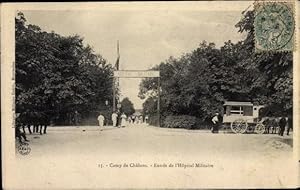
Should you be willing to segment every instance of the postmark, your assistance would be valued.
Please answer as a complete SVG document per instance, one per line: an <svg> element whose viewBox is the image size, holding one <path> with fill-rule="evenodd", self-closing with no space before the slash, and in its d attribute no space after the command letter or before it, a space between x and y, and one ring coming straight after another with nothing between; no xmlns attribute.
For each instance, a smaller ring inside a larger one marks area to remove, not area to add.
<svg viewBox="0 0 300 190"><path fill-rule="evenodd" d="M28 155L31 151L31 149L28 143L22 143L20 144L19 144L17 148L18 152L22 155Z"/></svg>
<svg viewBox="0 0 300 190"><path fill-rule="evenodd" d="M257 2L255 5L255 17L254 21L255 35L255 51L293 51L294 49L295 28L294 11L294 4L290 2Z"/></svg>

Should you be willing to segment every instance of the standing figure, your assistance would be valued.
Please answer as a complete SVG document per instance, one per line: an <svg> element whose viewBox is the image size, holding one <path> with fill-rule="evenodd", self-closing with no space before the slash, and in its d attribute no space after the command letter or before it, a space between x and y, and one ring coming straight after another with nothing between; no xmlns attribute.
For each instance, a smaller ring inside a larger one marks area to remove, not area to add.
<svg viewBox="0 0 300 190"><path fill-rule="evenodd" d="M113 112L112 115L113 128L114 127L118 126L117 125L117 121L118 117L117 113Z"/></svg>
<svg viewBox="0 0 300 190"><path fill-rule="evenodd" d="M22 142L22 137L24 141L30 141L28 140L27 140L26 135L24 131L23 132L20 130L21 126L20 115L19 113L16 114L15 127L15 137L19 139L18 140L21 144Z"/></svg>
<svg viewBox="0 0 300 190"><path fill-rule="evenodd" d="M213 126L212 129L212 133L218 133L219 131L219 116L218 118L219 114L220 113L216 113L214 117L212 119Z"/></svg>
<svg viewBox="0 0 300 190"><path fill-rule="evenodd" d="M131 116L129 116L128 119L128 123L131 124L132 122Z"/></svg>
<svg viewBox="0 0 300 190"><path fill-rule="evenodd" d="M145 117L145 123L148 124L148 120L149 118L147 114Z"/></svg>
<svg viewBox="0 0 300 190"><path fill-rule="evenodd" d="M21 144L22 142L22 137L23 139L23 140L28 142L30 140L27 140L26 135L24 132L21 132L20 128L21 127L17 125L15 128L15 137L19 139L18 140Z"/></svg>
<svg viewBox="0 0 300 190"><path fill-rule="evenodd" d="M135 124L135 116L133 115L132 114L131 119L133 124Z"/></svg>
<svg viewBox="0 0 300 190"><path fill-rule="evenodd" d="M80 119L80 115L77 110L76 110L74 114L74 122L75 126L78 126Z"/></svg>
<svg viewBox="0 0 300 190"><path fill-rule="evenodd" d="M279 128L280 126L279 135L282 136L283 136L286 124L287 124L287 122L285 118L286 117L282 117L279 122Z"/></svg>
<svg viewBox="0 0 300 190"><path fill-rule="evenodd" d="M105 117L100 113L98 117L98 119L100 130L101 132L103 129Z"/></svg>
<svg viewBox="0 0 300 190"><path fill-rule="evenodd" d="M276 119L277 118L273 118L270 120L270 124L271 128L270 126L271 130L271 134L276 134L277 126L278 128L278 123Z"/></svg>
<svg viewBox="0 0 300 190"><path fill-rule="evenodd" d="M270 132L270 122L269 118L267 118L262 122L265 126L266 128L265 132L266 130L266 134L269 134Z"/></svg>
<svg viewBox="0 0 300 190"><path fill-rule="evenodd" d="M33 133L37 133L38 131L38 123L37 125L38 121L38 117L36 113L37 112L31 111L29 114L30 122L33 126Z"/></svg>
<svg viewBox="0 0 300 190"><path fill-rule="evenodd" d="M143 122L143 118L142 114L139 118L139 119L140 122L138 123L142 124Z"/></svg>
<svg viewBox="0 0 300 190"><path fill-rule="evenodd" d="M121 127L126 127L126 122L127 116L123 113L122 112L121 119Z"/></svg>
<svg viewBox="0 0 300 190"><path fill-rule="evenodd" d="M41 125L42 125L40 129L40 133L42 133L46 134L47 132L47 128L50 124L50 122L49 113L43 112L41 112ZM44 127L42 132L42 126Z"/></svg>
<svg viewBox="0 0 300 190"><path fill-rule="evenodd" d="M23 113L18 113L19 121L19 122L22 127L24 133L26 133L25 128L26 127L28 128L29 134L32 134L30 122L30 116L28 115L28 111L24 111Z"/></svg>
<svg viewBox="0 0 300 190"><path fill-rule="evenodd" d="M288 118L288 123L287 121L288 126L287 129L287 135L289 135L290 128L291 129L293 129L293 119L290 115Z"/></svg>

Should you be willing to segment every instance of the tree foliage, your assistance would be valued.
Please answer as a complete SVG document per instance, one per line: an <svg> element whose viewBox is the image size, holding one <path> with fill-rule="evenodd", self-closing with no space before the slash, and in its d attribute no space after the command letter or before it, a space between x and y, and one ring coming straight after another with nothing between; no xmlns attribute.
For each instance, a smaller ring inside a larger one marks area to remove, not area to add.
<svg viewBox="0 0 300 190"><path fill-rule="evenodd" d="M126 114L128 116L132 115L135 111L133 103L128 99L130 98L125 97L127 98L124 98L121 102L121 106L120 110L121 112Z"/></svg>
<svg viewBox="0 0 300 190"><path fill-rule="evenodd" d="M46 32L41 30L38 26L27 24L23 13L19 13L15 19L16 49L16 62L15 66L16 76L16 111L20 113L36 112L40 113L44 113L58 122L67 124L73 113L77 110L83 117L87 117L89 114L99 110L105 105L105 101L112 99L112 79L113 69L101 55L95 54L92 48L88 45L83 45L83 38L77 35L71 36L62 36L53 32Z"/></svg>
<svg viewBox="0 0 300 190"><path fill-rule="evenodd" d="M204 121L211 118L212 114L217 111L222 112L223 104L225 100L238 101L250 101L256 104L260 104L272 108L270 114L279 114L284 115L292 111L292 54L287 52L273 53L268 52L256 53L254 50L254 29L253 25L254 15L253 11L247 11L244 16L236 25L240 32L247 32L247 37L243 40L233 44L229 39L221 48L216 48L215 44L204 41L200 43L198 48L178 58L171 57L167 60L152 68L161 72L161 114L163 118L169 115L186 115L195 116ZM154 105L158 97L157 79L148 78L141 81L140 88L139 97L146 99L143 111L154 115L156 108ZM276 109L273 109L275 105Z"/></svg>

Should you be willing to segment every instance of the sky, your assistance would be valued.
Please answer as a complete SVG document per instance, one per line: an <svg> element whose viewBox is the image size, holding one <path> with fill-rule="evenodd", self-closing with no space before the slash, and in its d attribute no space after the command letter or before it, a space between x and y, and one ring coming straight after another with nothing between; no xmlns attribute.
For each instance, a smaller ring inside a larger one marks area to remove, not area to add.
<svg viewBox="0 0 300 190"><path fill-rule="evenodd" d="M197 48L200 43L204 40L215 43L218 47L222 46L224 42L229 40L236 42L245 38L245 34L238 33L238 29L233 26L240 20L242 16L241 12L249 7L250 3L240 3L230 2L225 5L220 5L221 1L203 4L199 3L186 3L183 8L175 4L149 6L145 5L127 3L122 6L106 6L107 4L92 9L42 10L22 10L28 23L38 25L41 29L49 32L53 31L61 35L67 36L77 34L84 38L84 43L92 46L95 52L100 54L111 64L115 64L117 57L117 42L119 39L120 47L120 69L125 70L147 70L156 65L166 60L171 56L178 57ZM143 101L138 98L139 84L142 79L121 78L120 82L121 98L127 97L133 102L136 109L141 109Z"/></svg>

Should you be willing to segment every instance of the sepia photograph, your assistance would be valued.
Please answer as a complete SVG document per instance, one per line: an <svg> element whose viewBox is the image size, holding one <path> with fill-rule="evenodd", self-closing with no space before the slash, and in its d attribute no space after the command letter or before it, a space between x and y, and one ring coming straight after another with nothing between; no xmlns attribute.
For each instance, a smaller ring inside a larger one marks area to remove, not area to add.
<svg viewBox="0 0 300 190"><path fill-rule="evenodd" d="M5 189L83 189L180 188L299 188L299 142L298 137L299 91L297 86L299 66L299 47L296 42L299 29L299 1L220 1L136 2L60 3L13 3L1 4L1 98L2 164Z"/></svg>

